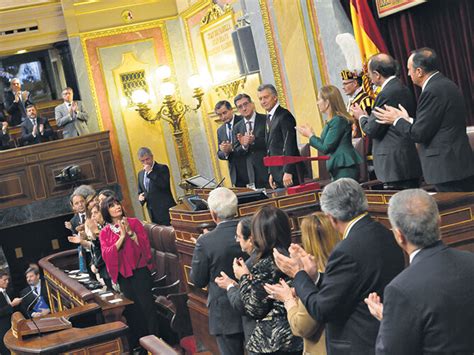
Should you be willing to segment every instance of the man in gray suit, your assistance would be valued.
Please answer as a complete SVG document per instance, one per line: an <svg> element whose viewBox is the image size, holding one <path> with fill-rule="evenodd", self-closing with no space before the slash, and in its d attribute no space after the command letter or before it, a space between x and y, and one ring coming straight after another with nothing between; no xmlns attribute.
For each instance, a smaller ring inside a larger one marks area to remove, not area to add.
<svg viewBox="0 0 474 355"><path fill-rule="evenodd" d="M55 109L55 117L58 127L63 128L63 138L70 138L88 134L89 130L87 126L88 114L85 110L81 101L73 101L73 91L69 86L63 90L62 95L65 103L58 105Z"/></svg>
<svg viewBox="0 0 474 355"><path fill-rule="evenodd" d="M373 139L373 151L375 172L378 179L383 182L385 189L395 190L419 187L419 183L422 172L420 163L415 144L409 138L402 135L394 126L384 125L376 122L377 119L373 113L369 115L359 105L355 104L351 108L354 117L359 120L360 126L365 134ZM387 105L397 107L400 103L413 118L416 110L415 99L409 89L396 77L397 69L397 62L389 55L381 53L370 57L368 64L368 73L372 83L382 88L375 101L375 107L383 107Z"/></svg>
<svg viewBox="0 0 474 355"><path fill-rule="evenodd" d="M237 212L237 196L229 189L221 187L210 192L207 202L212 218L217 225L215 229L202 235L197 239L192 259L192 266L190 276L194 286L201 288L208 287L208 297L207 304L209 311L209 333L215 337L221 354L232 355L240 355L244 353L244 341L242 321L240 313L232 308L225 290L220 288L214 280L223 272L230 277L234 277L232 265L234 258L242 257L243 253L235 240L236 228L239 221L234 219Z"/></svg>

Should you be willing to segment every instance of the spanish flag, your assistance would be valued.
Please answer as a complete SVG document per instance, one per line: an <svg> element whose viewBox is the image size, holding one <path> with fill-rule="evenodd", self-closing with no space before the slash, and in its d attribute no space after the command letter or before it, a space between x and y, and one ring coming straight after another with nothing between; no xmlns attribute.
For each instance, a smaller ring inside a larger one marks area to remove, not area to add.
<svg viewBox="0 0 474 355"><path fill-rule="evenodd" d="M354 31L354 36L358 45L364 67L364 72L367 72L366 67L368 59L373 55L381 52L388 53L386 46L370 9L366 0L350 0L351 17ZM363 86L365 90L369 95L374 96L371 88L370 81L367 76L364 76L363 81Z"/></svg>

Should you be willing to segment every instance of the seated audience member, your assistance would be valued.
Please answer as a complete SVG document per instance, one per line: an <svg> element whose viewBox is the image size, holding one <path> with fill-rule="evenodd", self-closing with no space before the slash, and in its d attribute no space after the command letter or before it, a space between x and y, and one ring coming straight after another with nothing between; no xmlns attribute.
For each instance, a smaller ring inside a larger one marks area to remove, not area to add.
<svg viewBox="0 0 474 355"><path fill-rule="evenodd" d="M104 189L99 192L97 198L98 196L98 200L99 204L103 202L106 198L112 196L116 196L116 193L113 191L108 189Z"/></svg>
<svg viewBox="0 0 474 355"><path fill-rule="evenodd" d="M381 321L376 346L376 354L412 355L421 354L472 354L474 350L473 326L474 322L474 253L458 250L445 246L440 238L440 218L437 204L433 197L423 190L413 189L397 193L389 201L388 214L396 242L409 255L410 265L387 285L383 294L384 301L382 306L378 292L370 294L366 301L372 314Z"/></svg>
<svg viewBox="0 0 474 355"><path fill-rule="evenodd" d="M13 298L12 294L7 290L9 283L9 276L8 272L4 270L0 270L0 354L10 354L10 351L6 347L3 341L4 336L11 327L11 316L17 306L22 302L22 298Z"/></svg>
<svg viewBox="0 0 474 355"><path fill-rule="evenodd" d="M292 244L289 258L274 249L275 260L278 267L294 280L295 291L310 315L320 324L325 324L327 349L329 354L374 354L375 342L379 327L379 322L371 316L364 302L365 297L372 291L382 293L385 287L404 267L404 255L393 239L392 233L381 224L372 219L367 212L368 202L360 185L354 179L342 178L325 186L320 201L322 210L329 218L333 226L342 236L342 240L331 253L324 273L319 273L317 265L307 258L301 258L301 247Z"/></svg>
<svg viewBox="0 0 474 355"><path fill-rule="evenodd" d="M222 271L220 276L216 277L215 280L216 284L221 288L227 290L227 296L232 307L234 309L242 315L242 322L244 335L246 344L248 341L255 328L255 319L252 318L246 315L243 303L240 296L240 292L238 287L238 283L232 279L223 271ZM235 237L236 241L240 244L241 250L250 256L245 262L249 269L252 267L256 256L255 248L251 234L251 229L252 217L246 217L241 219L237 226ZM251 355L256 353L251 352L246 352Z"/></svg>
<svg viewBox="0 0 474 355"><path fill-rule="evenodd" d="M467 111L462 92L454 82L442 75L439 71L437 54L431 48L422 48L412 52L407 62L408 74L415 85L421 87L422 91L419 97L415 118L411 117L406 108L389 106L374 109L374 114L378 118L377 123L393 125L399 133L409 138L415 143L419 143L418 148L424 179L429 184L433 184L438 192L469 192L474 191L474 154L470 146L466 131L466 123Z"/></svg>
<svg viewBox="0 0 474 355"><path fill-rule="evenodd" d="M283 278L288 279L277 267L274 262L272 252L273 248L279 249L284 253L291 243L291 229L288 217L284 211L272 206L264 206L255 215L252 222L252 234L256 251L255 263L249 270L242 259L235 259L233 265L235 275L239 280L240 294L246 314L256 320L256 326L246 346L247 350L255 353L278 354L300 354L303 346L302 340L292 334L283 302L269 298L264 288L265 283L274 284Z"/></svg>
<svg viewBox="0 0 474 355"><path fill-rule="evenodd" d="M1 123L0 121L1 126L0 135L0 150L5 150L9 148L10 134L9 136L8 129L8 122L4 121L2 121Z"/></svg>
<svg viewBox="0 0 474 355"><path fill-rule="evenodd" d="M21 91L21 84L19 78L13 78L10 82L10 90L5 92L5 106L6 110L10 116L10 120L9 122L10 126L15 126L20 125L27 116L26 112L26 108L28 104L33 104L28 91Z"/></svg>
<svg viewBox="0 0 474 355"><path fill-rule="evenodd" d="M358 180L359 176L359 165L363 160L352 145L352 126L354 119L348 113L346 109L341 94L335 86L330 85L321 87L318 96L318 107L321 113L326 114L328 118L321 134L321 137L317 137L312 128L308 125L302 125L297 127L298 132L304 136L310 138L309 142L311 146L319 150L324 154L328 154L330 158L326 163L327 169L334 181L343 177L349 177Z"/></svg>
<svg viewBox="0 0 474 355"><path fill-rule="evenodd" d="M33 318L46 315L50 313L49 301L45 282L41 279L39 267L30 267L26 270L25 275L28 286L19 293L23 300L21 304L21 310L24 316L28 318L34 317Z"/></svg>
<svg viewBox="0 0 474 355"><path fill-rule="evenodd" d="M63 90L62 95L64 103L55 107L55 117L58 127L63 129L63 138L70 138L89 134L89 130L87 123L89 117L81 101L73 101L74 94L72 88L68 87Z"/></svg>
<svg viewBox="0 0 474 355"><path fill-rule="evenodd" d="M223 272L233 278L232 262L235 258L239 258L243 255L235 239L238 220L233 219L237 212L238 201L235 193L225 187L220 187L211 191L207 200L211 216L216 225L215 229L202 235L197 239L193 253L190 277L195 286L201 288L208 287L209 329L209 333L216 337L218 348L222 354L243 354L244 350L243 345L244 338L241 317L240 313L232 308L225 290L220 288L214 280Z"/></svg>
<svg viewBox="0 0 474 355"><path fill-rule="evenodd" d="M22 145L29 145L36 144L48 141L52 139L53 134L53 130L48 121L48 119L39 117L35 106L31 104L26 107L27 117L21 124L21 131L22 131L20 140Z"/></svg>
<svg viewBox="0 0 474 355"><path fill-rule="evenodd" d="M288 314L288 320L293 334L302 337L304 342L303 354L315 354L322 355L326 354L326 346L323 332L324 326L320 324L313 318L309 314L302 302L298 298L294 296L294 292L283 279L280 284L272 285L266 285L265 289L271 297L284 303L286 309ZM332 226L327 216L320 212L317 212L303 218L301 224L301 237L303 248L307 256L314 260L319 272L324 272L329 256L336 245L340 240L340 236Z"/></svg>
<svg viewBox="0 0 474 355"><path fill-rule="evenodd" d="M109 275L114 283L118 283L123 295L134 302L130 307L127 320L131 333L131 348L137 346L140 337L151 334L157 334L158 327L153 296L151 292L152 280L150 271L153 267L151 257L150 244L142 223L136 218L127 218L121 204L115 197L111 196L106 199L101 206L101 213L106 224L99 235L103 258Z"/></svg>

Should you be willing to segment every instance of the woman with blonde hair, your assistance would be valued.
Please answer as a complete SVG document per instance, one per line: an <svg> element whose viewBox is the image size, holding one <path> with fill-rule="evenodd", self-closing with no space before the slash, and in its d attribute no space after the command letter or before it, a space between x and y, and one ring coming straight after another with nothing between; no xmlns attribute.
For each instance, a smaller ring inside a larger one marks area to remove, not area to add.
<svg viewBox="0 0 474 355"><path fill-rule="evenodd" d="M323 335L324 325L320 324L310 316L302 302L295 295L293 289L282 279L279 284L272 285L266 284L265 289L270 296L275 299L284 303L287 314L290 327L294 335L299 336L303 338L304 346L303 354L316 354L321 355L326 354L325 340ZM328 217L323 212L316 212L303 218L300 229L302 242L304 250L307 254L302 257L311 258L318 268L319 272L324 272L329 256L333 249L340 240L340 236L332 226Z"/></svg>
<svg viewBox="0 0 474 355"><path fill-rule="evenodd" d="M309 142L311 146L319 150L324 154L330 155L330 159L327 162L327 169L334 181L345 176L358 181L359 175L359 169L358 165L362 162L362 159L352 145L352 131L351 126L354 121L345 108L341 93L334 85L322 86L318 95L318 107L321 113L327 115L327 120L320 137L316 136L312 127L306 124L297 127L298 132L304 136L310 138Z"/></svg>

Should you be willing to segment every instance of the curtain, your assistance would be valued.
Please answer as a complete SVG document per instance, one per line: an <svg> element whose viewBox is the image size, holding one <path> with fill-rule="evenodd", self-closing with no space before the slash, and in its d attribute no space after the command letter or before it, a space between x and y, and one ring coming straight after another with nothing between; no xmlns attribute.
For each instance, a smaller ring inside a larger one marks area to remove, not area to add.
<svg viewBox="0 0 474 355"><path fill-rule="evenodd" d="M412 50L422 47L429 47L435 50L439 59L440 71L447 77L454 81L459 87L464 96L468 114L466 118L467 125L474 125L474 95L473 43L472 39L474 4L473 0L429 0L428 2L383 18L378 19L376 12L375 0L369 2L390 54L401 63L401 78L407 85L412 87L417 97L422 89L413 85L407 74L406 62ZM340 0L347 13L350 0Z"/></svg>

